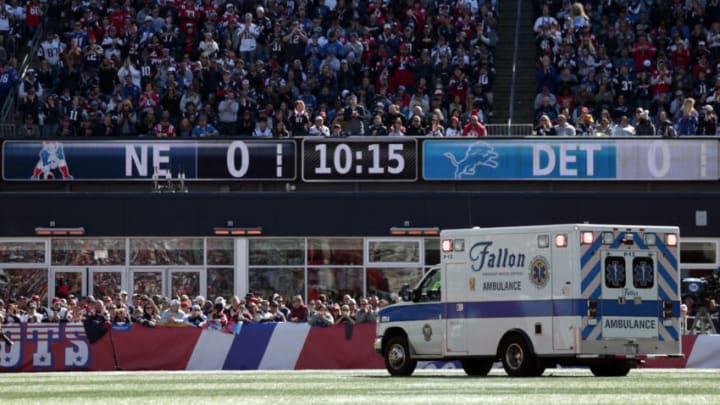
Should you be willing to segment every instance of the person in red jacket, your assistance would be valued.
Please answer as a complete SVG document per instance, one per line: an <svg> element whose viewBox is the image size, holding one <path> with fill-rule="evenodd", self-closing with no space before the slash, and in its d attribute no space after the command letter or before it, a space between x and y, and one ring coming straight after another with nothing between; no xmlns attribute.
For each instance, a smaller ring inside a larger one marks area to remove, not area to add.
<svg viewBox="0 0 720 405"><path fill-rule="evenodd" d="M470 120L468 124L463 127L462 136L470 137L474 137L487 136L487 131L484 125L480 122L479 117L477 110L473 110L471 114Z"/></svg>
<svg viewBox="0 0 720 405"><path fill-rule="evenodd" d="M174 126L169 121L170 117L170 113L167 111L163 111L160 122L156 124L153 128L154 133L157 137L170 138L174 138L176 135L176 130Z"/></svg>

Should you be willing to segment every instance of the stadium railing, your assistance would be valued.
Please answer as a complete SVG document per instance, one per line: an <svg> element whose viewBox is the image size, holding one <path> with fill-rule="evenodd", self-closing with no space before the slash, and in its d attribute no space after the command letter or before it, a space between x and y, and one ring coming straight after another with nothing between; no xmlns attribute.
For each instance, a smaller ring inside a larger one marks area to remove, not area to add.
<svg viewBox="0 0 720 405"><path fill-rule="evenodd" d="M24 78L27 71L37 54L37 50L44 35L44 27L47 21L47 17L44 17L43 22L35 32L27 52L24 56L18 70L19 81L9 93L0 111L0 122L4 123L0 126L0 133L3 136L15 136L15 127L14 123L17 104L16 99L17 93L20 83Z"/></svg>

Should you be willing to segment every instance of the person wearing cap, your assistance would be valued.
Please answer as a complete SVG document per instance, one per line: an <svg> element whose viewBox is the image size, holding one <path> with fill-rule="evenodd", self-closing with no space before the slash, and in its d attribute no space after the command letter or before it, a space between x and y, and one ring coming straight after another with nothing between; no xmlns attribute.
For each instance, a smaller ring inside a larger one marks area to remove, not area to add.
<svg viewBox="0 0 720 405"><path fill-rule="evenodd" d="M38 311L39 302L33 300L28 303L27 308L27 312L21 318L23 323L42 323L44 316L40 313Z"/></svg>
<svg viewBox="0 0 720 405"><path fill-rule="evenodd" d="M208 123L207 115L201 114L198 119L198 124L193 128L192 133L192 137L210 137L219 135L219 131L210 123Z"/></svg>
<svg viewBox="0 0 720 405"><path fill-rule="evenodd" d="M201 306L195 302L191 307L189 316L186 318L185 322L189 325L196 327L203 327L207 321L207 317L203 313Z"/></svg>
<svg viewBox="0 0 720 405"><path fill-rule="evenodd" d="M235 93L231 90L225 92L225 99L221 101L218 107L218 129L222 135L234 135L236 131L236 125L239 108L239 104L235 98Z"/></svg>
<svg viewBox="0 0 720 405"><path fill-rule="evenodd" d="M181 305L180 301L176 299L172 299L169 304L169 308L162 313L160 320L160 324L181 324L185 322L186 317L187 317L185 313L181 311L180 306Z"/></svg>
<svg viewBox="0 0 720 405"><path fill-rule="evenodd" d="M303 59L308 41L308 37L299 21L297 20L293 20L287 34L283 36L282 40L284 44L286 52L285 53L285 57L288 62L297 59Z"/></svg>
<svg viewBox="0 0 720 405"><path fill-rule="evenodd" d="M315 118L313 123L309 130L308 134L314 136L330 136L330 129L324 123L324 117L321 115L317 115Z"/></svg>
<svg viewBox="0 0 720 405"><path fill-rule="evenodd" d="M467 137L480 137L487 136L487 131L485 127L482 123L479 118L479 112L476 110L472 110L469 121L463 128L462 136Z"/></svg>
<svg viewBox="0 0 720 405"><path fill-rule="evenodd" d="M698 135L713 136L717 136L717 116L712 105L707 104L700 108L699 112L698 131Z"/></svg>
<svg viewBox="0 0 720 405"><path fill-rule="evenodd" d="M279 303L276 301L270 301L268 311L263 315L260 321L264 323L267 322L271 322L280 323L287 322L285 315L279 311Z"/></svg>

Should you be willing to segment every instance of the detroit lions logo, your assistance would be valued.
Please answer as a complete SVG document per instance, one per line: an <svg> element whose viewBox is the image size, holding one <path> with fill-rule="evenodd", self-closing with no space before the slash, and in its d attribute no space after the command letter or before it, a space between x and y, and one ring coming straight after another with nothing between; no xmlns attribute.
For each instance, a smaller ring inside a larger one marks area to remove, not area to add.
<svg viewBox="0 0 720 405"><path fill-rule="evenodd" d="M448 158L455 169L454 179L460 179L467 176L473 176L479 167L486 167L494 169L498 167L497 159L499 155L494 149L492 145L482 141L477 141L467 147L464 157L458 160L454 154L450 152L445 152L444 156Z"/></svg>

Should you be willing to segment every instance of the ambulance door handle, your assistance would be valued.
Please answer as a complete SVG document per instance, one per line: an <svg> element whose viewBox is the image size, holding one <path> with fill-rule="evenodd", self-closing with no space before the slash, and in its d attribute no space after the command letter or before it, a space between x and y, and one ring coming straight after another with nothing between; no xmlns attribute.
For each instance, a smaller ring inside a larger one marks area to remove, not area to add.
<svg viewBox="0 0 720 405"><path fill-rule="evenodd" d="M618 296L618 302L620 305L624 305L626 302L626 298L624 296L620 296L619 298Z"/></svg>

